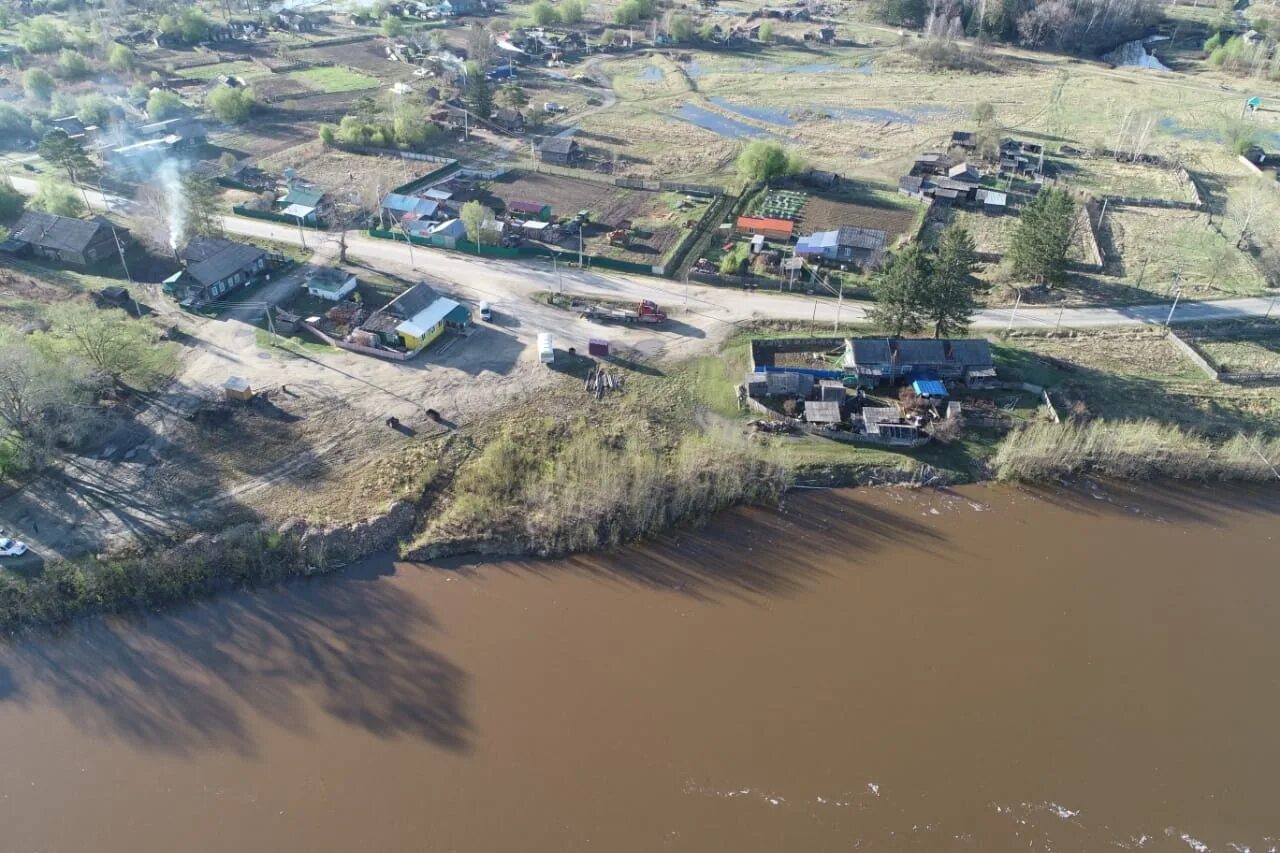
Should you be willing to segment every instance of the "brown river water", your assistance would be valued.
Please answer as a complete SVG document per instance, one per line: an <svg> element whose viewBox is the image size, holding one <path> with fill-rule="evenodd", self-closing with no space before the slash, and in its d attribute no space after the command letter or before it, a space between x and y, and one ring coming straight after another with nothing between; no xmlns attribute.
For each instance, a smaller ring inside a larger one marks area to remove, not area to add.
<svg viewBox="0 0 1280 853"><path fill-rule="evenodd" d="M341 575L213 599L158 616L88 621L64 633L0 649L0 851L824 851L1273 850L1280 845L1280 490L1096 486L1041 492L979 486L951 492L883 490L799 493L782 510L730 512L707 529L613 555L430 568L374 562Z"/></svg>

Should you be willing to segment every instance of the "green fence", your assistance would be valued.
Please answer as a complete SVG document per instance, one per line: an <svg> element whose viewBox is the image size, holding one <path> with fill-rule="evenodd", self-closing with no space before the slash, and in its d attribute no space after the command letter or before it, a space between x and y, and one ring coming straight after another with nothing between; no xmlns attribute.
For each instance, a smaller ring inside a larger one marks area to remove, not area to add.
<svg viewBox="0 0 1280 853"><path fill-rule="evenodd" d="M255 210L241 206L233 206L232 211L237 215L244 217L277 222L289 225L297 226L299 222L297 218L274 212ZM323 220L317 220L312 224L303 222L303 227L323 230L326 226Z"/></svg>

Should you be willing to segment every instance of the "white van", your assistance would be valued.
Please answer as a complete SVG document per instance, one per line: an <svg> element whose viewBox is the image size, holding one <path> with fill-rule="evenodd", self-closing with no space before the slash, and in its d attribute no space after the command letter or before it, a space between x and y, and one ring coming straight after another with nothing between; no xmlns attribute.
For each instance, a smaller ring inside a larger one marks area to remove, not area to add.
<svg viewBox="0 0 1280 853"><path fill-rule="evenodd" d="M550 333L543 332L538 334L537 342L538 346L538 354L540 362L544 364L553 364L555 356L554 352L553 339Z"/></svg>
<svg viewBox="0 0 1280 853"><path fill-rule="evenodd" d="M490 304L484 301L481 301L478 306L479 316L482 321L487 322L492 322L493 313Z"/></svg>

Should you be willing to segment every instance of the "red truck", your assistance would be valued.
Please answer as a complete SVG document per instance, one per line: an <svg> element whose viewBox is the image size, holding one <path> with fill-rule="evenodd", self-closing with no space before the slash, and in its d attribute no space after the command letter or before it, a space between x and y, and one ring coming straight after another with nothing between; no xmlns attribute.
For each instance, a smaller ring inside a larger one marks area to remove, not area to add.
<svg viewBox="0 0 1280 853"><path fill-rule="evenodd" d="M634 309L616 308L600 305L589 306L583 313L582 318L604 323L636 323L659 324L664 323L667 319L667 315L652 300L641 300Z"/></svg>

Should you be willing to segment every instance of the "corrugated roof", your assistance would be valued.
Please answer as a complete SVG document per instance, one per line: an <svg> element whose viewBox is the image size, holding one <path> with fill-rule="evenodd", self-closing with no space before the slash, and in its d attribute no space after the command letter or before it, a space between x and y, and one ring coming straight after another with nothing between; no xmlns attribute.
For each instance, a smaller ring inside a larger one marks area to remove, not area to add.
<svg viewBox="0 0 1280 853"><path fill-rule="evenodd" d="M841 419L839 403L832 401L809 401L804 403L804 419L811 423L839 423Z"/></svg>
<svg viewBox="0 0 1280 853"><path fill-rule="evenodd" d="M323 191L312 189L299 188L295 187L290 189L288 193L278 203L288 205L299 205L312 208L318 207L324 196Z"/></svg>
<svg viewBox="0 0 1280 853"><path fill-rule="evenodd" d="M196 237L191 240L180 255L186 263L186 273L203 286L212 285L254 265L260 259L266 257L266 252L258 247L231 241L222 238Z"/></svg>
<svg viewBox="0 0 1280 853"><path fill-rule="evenodd" d="M440 297L409 319L397 326L396 333L420 338L436 325L444 320L449 313L461 305L448 297Z"/></svg>
<svg viewBox="0 0 1280 853"><path fill-rule="evenodd" d="M387 313L398 317L402 320L407 320L423 310L438 298L438 294L425 282L419 282L400 294L377 313Z"/></svg>
<svg viewBox="0 0 1280 853"><path fill-rule="evenodd" d="M110 233L110 222L99 217L89 220L82 220L33 210L25 212L9 234L12 239L49 250L80 252L96 240L100 239L103 229Z"/></svg>
<svg viewBox="0 0 1280 853"><path fill-rule="evenodd" d="M855 365L860 367L894 363L904 365L958 364L967 366L992 367L993 363L989 342L984 339L910 339L861 338L852 340Z"/></svg>
<svg viewBox="0 0 1280 853"><path fill-rule="evenodd" d="M537 214L542 212L543 208L549 206L541 202L526 200L514 200L507 204L508 209L516 212Z"/></svg>
<svg viewBox="0 0 1280 853"><path fill-rule="evenodd" d="M742 229L767 230L785 232L788 236L794 231L794 223L788 220L759 217L742 216L737 219L737 228Z"/></svg>
<svg viewBox="0 0 1280 853"><path fill-rule="evenodd" d="M413 213L426 216L433 216L440 205L437 201L415 196L409 196L393 193L389 193L382 201L382 208L399 213Z"/></svg>
<svg viewBox="0 0 1280 853"><path fill-rule="evenodd" d="M562 154L567 154L579 144L570 137L552 137L545 139L538 147L539 152Z"/></svg>

